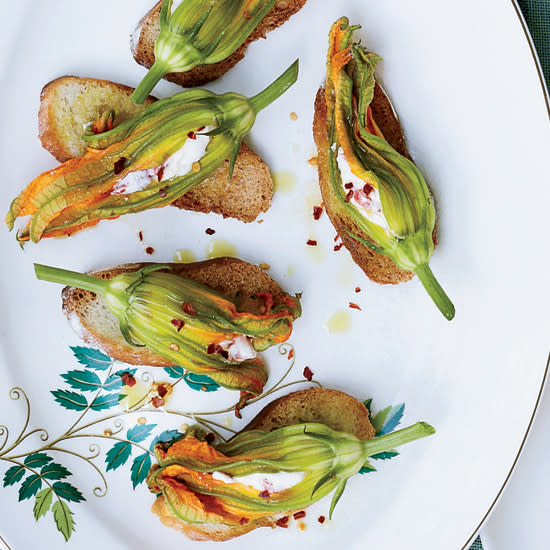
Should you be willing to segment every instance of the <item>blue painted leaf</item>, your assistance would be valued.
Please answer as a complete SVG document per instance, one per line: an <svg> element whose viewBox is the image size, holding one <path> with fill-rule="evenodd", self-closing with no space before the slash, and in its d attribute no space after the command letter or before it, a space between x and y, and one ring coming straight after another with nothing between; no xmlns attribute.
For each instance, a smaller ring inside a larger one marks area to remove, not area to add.
<svg viewBox="0 0 550 550"><path fill-rule="evenodd" d="M137 369L123 369L125 370L120 370L110 375L106 380L104 385L104 389L108 391L115 391L120 390L123 386L123 382L121 376L122 374L127 373L132 374L130 375L135 376Z"/></svg>
<svg viewBox="0 0 550 550"><path fill-rule="evenodd" d="M141 483L145 480L150 469L152 464L151 457L149 453L145 453L140 455L134 459L132 464L131 471L131 478L134 489Z"/></svg>
<svg viewBox="0 0 550 550"><path fill-rule="evenodd" d="M152 430L156 427L156 424L148 424L142 425L138 424L127 431L127 439L136 443L144 441L150 434Z"/></svg>
<svg viewBox="0 0 550 550"><path fill-rule="evenodd" d="M47 513L50 508L52 502L53 494L53 489L48 487L40 491L36 496L36 500L33 509L34 516L36 520L43 516Z"/></svg>
<svg viewBox="0 0 550 550"><path fill-rule="evenodd" d="M402 418L405 406L404 404L393 406L389 406L377 413L371 420L371 422L376 431L376 435L384 435L396 428Z"/></svg>
<svg viewBox="0 0 550 550"><path fill-rule="evenodd" d="M184 380L188 386L197 391L204 391L208 392L215 391L220 387L216 382L209 377L205 375L199 375L191 372L187 372L184 376Z"/></svg>
<svg viewBox="0 0 550 550"><path fill-rule="evenodd" d="M39 475L35 474L32 474L25 479L22 484L19 491L19 501L31 498L33 496L38 492L42 485L42 481Z"/></svg>
<svg viewBox="0 0 550 550"><path fill-rule="evenodd" d="M52 510L57 529L62 533L67 542L74 530L74 525L73 514L66 502L58 500L53 504Z"/></svg>
<svg viewBox="0 0 550 550"><path fill-rule="evenodd" d="M372 413L371 408L372 402L372 398L367 398L363 403L364 405L367 409L369 413L369 415L370 417Z"/></svg>
<svg viewBox="0 0 550 550"><path fill-rule="evenodd" d="M52 480L57 480L62 479L71 475L71 472L66 469L63 465L55 463L51 463L45 465L41 470L41 477Z"/></svg>
<svg viewBox="0 0 550 550"><path fill-rule="evenodd" d="M185 372L184 368L177 366L173 366L175 367L165 367L164 370L171 378L178 379L184 376Z"/></svg>
<svg viewBox="0 0 550 550"><path fill-rule="evenodd" d="M53 485L53 489L57 496L60 498L70 501L78 502L86 500L78 489L69 483L67 482L56 481Z"/></svg>
<svg viewBox="0 0 550 550"><path fill-rule="evenodd" d="M24 476L26 468L23 466L16 465L9 468L6 472L4 476L3 482L3 486L5 487L13 485L22 479L23 475Z"/></svg>
<svg viewBox="0 0 550 550"><path fill-rule="evenodd" d="M381 460L385 460L390 459L398 455L399 453L398 451L392 450L391 451L387 451L379 453L376 454L371 456L372 459Z"/></svg>
<svg viewBox="0 0 550 550"><path fill-rule="evenodd" d="M114 470L126 463L131 454L131 444L126 442L117 442L106 454L106 459L105 459L107 466L106 471Z"/></svg>
<svg viewBox="0 0 550 550"><path fill-rule="evenodd" d="M167 430L158 435L152 442L150 448L152 451L156 443L168 442L173 440L181 436L183 432L181 432L176 429L170 429L172 430Z"/></svg>
<svg viewBox="0 0 550 550"><path fill-rule="evenodd" d="M370 462L366 461L365 462L363 466L359 471L358 473L361 474L365 474L370 473L376 471L376 467L375 469Z"/></svg>
<svg viewBox="0 0 550 550"><path fill-rule="evenodd" d="M112 362L111 358L96 349L87 347L76 346L72 346L71 349L79 362L88 368L96 370L104 370L108 369Z"/></svg>
<svg viewBox="0 0 550 550"><path fill-rule="evenodd" d="M24 461L24 464L32 468L38 468L52 461L53 459L47 455L43 453L34 453L27 456Z"/></svg>
<svg viewBox="0 0 550 550"><path fill-rule="evenodd" d="M96 411L99 411L111 408L119 404L119 393L111 393L103 395L97 396L91 404L90 408Z"/></svg>
<svg viewBox="0 0 550 550"><path fill-rule="evenodd" d="M72 388L83 391L96 391L102 387L102 382L98 375L94 372L89 370L73 370L61 375L61 376L67 383Z"/></svg>
<svg viewBox="0 0 550 550"><path fill-rule="evenodd" d="M67 409L72 410L82 411L86 408L88 404L86 398L82 395L75 392L63 390L56 390L51 392L57 402L62 406Z"/></svg>

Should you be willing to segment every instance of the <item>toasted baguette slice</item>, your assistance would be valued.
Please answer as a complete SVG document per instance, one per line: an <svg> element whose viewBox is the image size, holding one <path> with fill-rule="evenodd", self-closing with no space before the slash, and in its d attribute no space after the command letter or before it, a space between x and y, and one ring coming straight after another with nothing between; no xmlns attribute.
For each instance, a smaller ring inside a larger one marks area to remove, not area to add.
<svg viewBox="0 0 550 550"><path fill-rule="evenodd" d="M103 297L91 292L66 286L62 292L62 304L63 310L72 327L84 341L99 348L112 358L131 364L157 366L172 366L171 362L165 358L151 352L145 348L132 346L127 343L120 331L118 321L108 308ZM269 277L265 271L256 266L235 258L218 258L201 262L168 264L173 272L202 283L223 294L235 302L238 311L246 311L252 313L262 313L263 300L256 297L256 293L269 293L273 295L275 308L280 304L283 291L278 284ZM122 265L90 273L98 278L109 279L121 273L136 271L149 263L135 263Z"/></svg>
<svg viewBox="0 0 550 550"><path fill-rule="evenodd" d="M331 187L329 168L329 142L327 126L327 113L324 88L320 88L315 99L314 113L313 132L318 151L317 163L319 181L324 204L328 215L344 245L350 252L353 259L370 279L376 282L384 284L397 284L411 279L414 273L400 268L388 257L372 250L349 236L348 231L367 238L350 216L344 214L338 206L338 201L332 192ZM374 97L371 104L374 119L391 146L401 154L409 158L400 124L387 97L378 83L375 87Z"/></svg>
<svg viewBox="0 0 550 550"><path fill-rule="evenodd" d="M304 422L318 422L336 430L349 433L363 440L373 439L375 431L369 419L369 413L362 403L343 392L331 389L312 388L292 393L279 398L265 407L244 430L257 429L267 431L286 426ZM179 530L192 540L208 540L223 541L239 536L259 527L266 526L275 527L278 516L265 517L237 526L230 526L222 524L192 524L183 521L174 514L167 505L164 496L159 496L153 504L152 511L157 514L164 525ZM296 511L288 511L287 515Z"/></svg>
<svg viewBox="0 0 550 550"><path fill-rule="evenodd" d="M302 8L307 0L278 0L273 7L247 39L231 56L217 63L208 65L200 65L184 73L168 73L164 78L185 87L199 86L217 79L223 75L244 57L247 48L250 43L266 36L267 32L275 29L280 26L295 13ZM162 0L160 0L139 22L132 34L131 41L132 54L138 63L148 68L152 66L155 60L154 47L160 31L159 18L162 4Z"/></svg>
<svg viewBox="0 0 550 550"><path fill-rule="evenodd" d="M81 138L84 127L95 120L108 109L115 109L115 125L140 113L145 106L135 104L130 98L134 88L109 81L69 76L64 76L49 83L42 89L39 116L39 134L43 147L53 154L56 159L63 162L71 158L82 156L86 150L85 142ZM229 161L225 162L212 176L199 184L175 201L173 205L183 209L207 213L212 212L247 222L254 221L260 213L266 211L270 207L273 195L273 183L268 166L250 149L243 143L234 168L233 178L229 181ZM146 106L157 99L151 96L145 101Z"/></svg>

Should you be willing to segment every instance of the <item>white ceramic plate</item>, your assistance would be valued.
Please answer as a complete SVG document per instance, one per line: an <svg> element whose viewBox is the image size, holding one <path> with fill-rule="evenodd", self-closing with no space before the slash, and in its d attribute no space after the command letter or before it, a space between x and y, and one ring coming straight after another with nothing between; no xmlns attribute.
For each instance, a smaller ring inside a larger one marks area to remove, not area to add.
<svg viewBox="0 0 550 550"><path fill-rule="evenodd" d="M295 325L296 370L289 377L297 380L307 364L319 381L363 398L374 397L374 408L406 402L402 426L423 419L437 427L437 435L403 448L399 457L379 465L379 472L351 479L332 521L319 525L316 516L329 510L325 500L307 515L303 532L294 521L289 529L262 529L226 545L229 549L261 544L263 548L333 547L396 549L461 548L473 537L504 483L526 433L545 375L549 333L546 236L550 192L547 183L547 154L550 144L547 108L533 57L513 4L499 1L448 3L435 0L371 2L310 0L305 8L266 40L252 45L244 61L210 88L255 94L299 56L302 65L298 84L260 116L248 140L282 180L294 180L294 188L276 194L272 209L253 225L167 208L102 223L67 240L48 240L21 250L7 230L0 231L3 266L0 283L1 338L0 422L11 430L1 458L26 455L64 434L78 415L57 405L50 391L67 387L59 375L79 366L68 347L81 344L60 312L59 288L34 279L33 261L84 270L130 261L171 260L177 249L191 249L199 260L220 237L233 244L242 259L271 265L270 274L290 292L303 292L304 315ZM430 265L456 305L457 317L450 324L437 312L417 281L395 287L384 287L368 282L345 251L332 252L334 231L325 215L315 223L310 212L319 199L314 169L307 162L315 153L311 135L312 99L323 78L328 28L343 13L364 26L359 36L385 59L378 72L400 115L411 152L428 179L438 205L439 244ZM47 81L64 74L99 77L136 85L145 71L132 61L128 46L129 31L151 4L151 0L75 2L58 0L27 3L23 19L12 22L2 85L1 165L4 170L2 209L38 173L56 164L35 138L39 91ZM75 486L86 500L70 503L77 525L67 547L112 549L192 546L183 536L162 526L149 511L153 498L142 483L133 491L130 480L131 457L124 466L106 473L107 495L96 497L111 439L76 438L59 443L82 457L101 452L92 465L62 450L49 453L73 473L62 480ZM63 541L50 511L36 523L33 516L34 497L17 502L21 481L0 491L0 534L13 550L28 548L38 540L46 548L60 547ZM202 393L180 387L174 409L209 410L232 402L230 392ZM25 399L9 400L10 387L23 387L32 411L26 433L41 426L50 433L46 443L35 432L6 454L25 424ZM145 412L124 417L123 436L142 417L160 427L180 427L182 419ZM350 318L351 327L338 335L327 330L327 321L337 311ZM274 351L268 356L274 381L289 362ZM164 97L178 89L164 82L155 91ZM118 426L107 422L88 432L99 435ZM363 311L348 309L350 300L360 305ZM12 464L0 460L2 476ZM320 244L315 250L305 244L313 238ZM144 252L145 245L156 249L152 258ZM204 234L207 226L217 230L213 237ZM245 411L245 421L256 411L252 407ZM105 411L88 417L96 421ZM144 244L136 237L143 230Z"/></svg>

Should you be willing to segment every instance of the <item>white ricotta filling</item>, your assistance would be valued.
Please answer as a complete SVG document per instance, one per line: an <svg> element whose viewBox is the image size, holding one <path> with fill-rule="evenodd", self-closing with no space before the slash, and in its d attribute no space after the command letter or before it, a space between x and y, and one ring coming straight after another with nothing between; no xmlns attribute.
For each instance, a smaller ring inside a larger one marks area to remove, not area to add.
<svg viewBox="0 0 550 550"><path fill-rule="evenodd" d="M127 174L116 183L111 192L111 195L117 195L133 193L144 189L153 182L158 182L167 180L176 177L181 177L192 171L193 164L200 161L205 154L208 145L211 137L197 133L194 140L189 137L181 148L174 153L161 165L155 168L143 170L132 171ZM209 132L213 127L206 127L201 132Z"/></svg>
<svg viewBox="0 0 550 550"><path fill-rule="evenodd" d="M257 354L250 341L245 335L239 335L232 339L220 342L219 346L224 350L228 352L229 359L233 361L240 362L250 359L256 358Z"/></svg>
<svg viewBox="0 0 550 550"><path fill-rule="evenodd" d="M265 473L258 473L242 476L230 476L222 472L216 471L212 473L212 477L227 484L240 483L256 489L260 492L267 491L269 494L279 492L292 487L301 482L305 476L305 472L280 472L267 474Z"/></svg>
<svg viewBox="0 0 550 550"><path fill-rule="evenodd" d="M349 164L346 159L343 149L339 147L337 157L337 163L341 174L342 184L344 188L344 194L347 195L351 192L349 202L355 206L366 219L384 228L387 232L391 231L387 221L383 213L378 189L368 185L366 186L364 181L353 173Z"/></svg>

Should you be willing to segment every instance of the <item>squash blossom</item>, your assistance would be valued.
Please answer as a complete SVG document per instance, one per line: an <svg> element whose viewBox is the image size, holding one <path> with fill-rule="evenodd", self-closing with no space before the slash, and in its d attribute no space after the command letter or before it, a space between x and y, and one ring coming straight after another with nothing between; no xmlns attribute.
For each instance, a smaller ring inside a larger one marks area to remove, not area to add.
<svg viewBox="0 0 550 550"><path fill-rule="evenodd" d="M435 278L428 264L434 249L432 236L435 224L435 211L432 198L422 175L414 163L391 147L374 121L371 108L375 84L374 72L380 57L353 42L353 33L360 26L349 26L348 18L341 18L332 26L330 34L325 95L329 139L331 146L329 152L329 171L334 194L339 198L339 204L356 223L367 238L349 232L350 236L369 248L387 256L400 268L414 272L418 276L428 293L445 317L450 320L454 317L454 306ZM381 214L367 217L360 207L362 199L367 200L371 192L379 197ZM343 185L343 177L357 180L362 188L357 199L354 192Z"/></svg>
<svg viewBox="0 0 550 550"><path fill-rule="evenodd" d="M31 215L27 227L16 236L21 244L30 239L34 242L46 237L66 236L98 223L101 219L113 219L125 214L168 205L196 185L212 175L226 159L230 157L230 176L243 138L253 126L257 113L285 92L297 80L298 66L297 60L276 81L251 99L232 92L220 95L201 89L188 90L151 104L137 116L112 129L95 135L91 129L84 137L89 147L84 157L69 160L56 168L40 175L12 202L5 221L11 231L18 217ZM97 126L108 129L111 113Z"/></svg>
<svg viewBox="0 0 550 550"><path fill-rule="evenodd" d="M173 10L173 0L164 0L160 14L160 32L154 48L155 62L131 96L134 102L142 104L159 80L169 72L186 72L196 66L217 63L227 58L243 44L259 23L275 4L276 0L184 0Z"/></svg>
<svg viewBox="0 0 550 550"><path fill-rule="evenodd" d="M134 272L121 274L109 280L58 268L35 264L35 271L38 279L67 285L95 292L104 298L109 309L119 320L121 333L130 345L147 347L151 351L194 373L207 375L226 388L243 392L239 407L251 396L260 394L267 379L265 363L255 354L290 338L293 321L301 315L299 299L283 293L280 304L262 314L238 312L233 302L209 287L171 272L168 266L153 264Z"/></svg>
<svg viewBox="0 0 550 550"><path fill-rule="evenodd" d="M167 508L182 520L191 523L219 523L234 525L267 516L301 510L334 491L330 509L330 517L343 492L348 479L366 465L369 457L434 433L434 429L426 423L420 422L406 428L364 442L351 434L336 431L322 424L306 423L282 427L268 433L257 430L241 432L226 443L211 445L206 442L204 432L196 426L191 427L182 438L172 443L156 445L155 451L158 462L149 472L148 485L152 493L161 493L167 502ZM251 478L240 477L256 474L264 475L269 488L269 475L278 473L293 474L299 479L289 486L262 490L252 485Z"/></svg>

